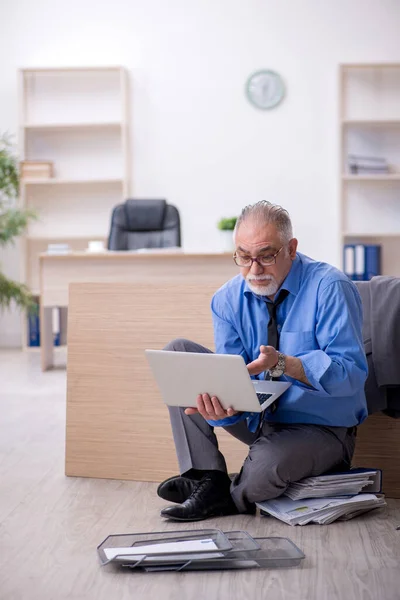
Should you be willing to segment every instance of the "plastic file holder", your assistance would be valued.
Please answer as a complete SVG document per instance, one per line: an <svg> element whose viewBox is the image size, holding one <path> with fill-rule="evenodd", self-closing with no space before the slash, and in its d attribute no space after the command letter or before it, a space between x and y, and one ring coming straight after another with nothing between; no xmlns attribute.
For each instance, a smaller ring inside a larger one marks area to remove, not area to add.
<svg viewBox="0 0 400 600"><path fill-rule="evenodd" d="M218 529L204 529L204 530L142 533L109 535L97 548L102 565L111 562L125 563L129 561L134 566L139 563L152 561L156 558L160 560L176 560L177 555L182 562L182 557L204 556L223 552L232 549L232 544L224 533Z"/></svg>
<svg viewBox="0 0 400 600"><path fill-rule="evenodd" d="M260 538L252 538L247 532L241 531L228 532L224 533L218 530L200 530L195 532L191 531L150 534L117 535L108 537L98 548L100 559L103 564L113 563L123 567L146 572L170 571L205 570L258 568L281 568L298 566L305 557L299 548L287 538L278 537ZM123 549L126 543L127 553L132 547L132 538L135 546L142 546L150 541L149 535L152 536L151 542L155 544L174 542L189 542L194 541L195 545L200 540L213 541L217 548L210 549L205 552L194 552L152 553L148 551L144 554L132 556L125 554L120 554L111 559L107 558L110 548ZM229 545L230 549L222 549Z"/></svg>

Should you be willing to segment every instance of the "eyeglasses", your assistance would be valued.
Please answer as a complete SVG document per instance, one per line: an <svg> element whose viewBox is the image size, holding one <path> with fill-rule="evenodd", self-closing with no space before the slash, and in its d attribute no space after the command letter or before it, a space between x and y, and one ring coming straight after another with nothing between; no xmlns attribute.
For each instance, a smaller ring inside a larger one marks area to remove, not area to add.
<svg viewBox="0 0 400 600"><path fill-rule="evenodd" d="M240 267L252 267L253 262L256 262L259 266L264 267L271 266L276 263L277 257L283 248L283 245L279 250L272 254L263 255L255 258L242 256L235 253L233 257L234 262Z"/></svg>

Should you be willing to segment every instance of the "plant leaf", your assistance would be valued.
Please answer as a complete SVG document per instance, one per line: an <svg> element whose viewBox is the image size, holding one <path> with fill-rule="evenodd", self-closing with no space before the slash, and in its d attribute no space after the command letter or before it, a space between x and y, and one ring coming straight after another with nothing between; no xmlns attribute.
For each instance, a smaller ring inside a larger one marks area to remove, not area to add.
<svg viewBox="0 0 400 600"><path fill-rule="evenodd" d="M37 310L37 305L28 287L24 284L22 284L7 278L0 271L0 309L10 308L12 300L20 309L28 309L29 312L35 313Z"/></svg>

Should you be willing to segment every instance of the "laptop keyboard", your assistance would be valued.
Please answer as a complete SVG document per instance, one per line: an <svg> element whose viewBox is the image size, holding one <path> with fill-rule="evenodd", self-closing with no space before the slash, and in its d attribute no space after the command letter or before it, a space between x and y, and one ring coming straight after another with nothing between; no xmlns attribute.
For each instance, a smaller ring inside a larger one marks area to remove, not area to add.
<svg viewBox="0 0 400 600"><path fill-rule="evenodd" d="M267 400L272 396L272 394L257 392L257 396L260 403L261 404L265 402Z"/></svg>

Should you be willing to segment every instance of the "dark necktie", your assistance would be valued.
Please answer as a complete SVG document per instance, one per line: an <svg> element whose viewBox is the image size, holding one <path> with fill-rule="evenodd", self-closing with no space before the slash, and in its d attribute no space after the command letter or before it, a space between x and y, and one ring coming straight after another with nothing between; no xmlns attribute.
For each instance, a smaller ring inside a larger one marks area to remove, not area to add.
<svg viewBox="0 0 400 600"><path fill-rule="evenodd" d="M266 303L270 318L268 325L268 345L273 347L278 351L279 345L279 335L277 325L276 316L277 306L287 297L289 293L287 290L283 289L280 293L278 299L274 302L266 302ZM265 410L260 413L260 418L259 423L257 428L257 432L260 433L262 426L264 420ZM276 401L272 404L266 409L273 413L276 409ZM267 370L265 373L265 380L269 377Z"/></svg>
<svg viewBox="0 0 400 600"><path fill-rule="evenodd" d="M280 293L278 299L274 302L266 302L266 303L270 318L268 325L268 345L273 347L278 351L279 345L279 335L277 325L276 317L277 307L287 296L289 292L283 288Z"/></svg>

